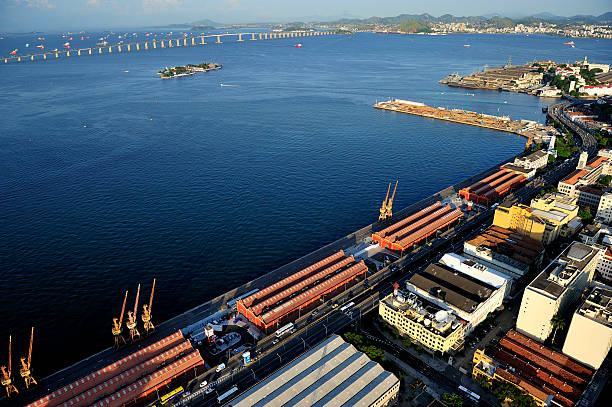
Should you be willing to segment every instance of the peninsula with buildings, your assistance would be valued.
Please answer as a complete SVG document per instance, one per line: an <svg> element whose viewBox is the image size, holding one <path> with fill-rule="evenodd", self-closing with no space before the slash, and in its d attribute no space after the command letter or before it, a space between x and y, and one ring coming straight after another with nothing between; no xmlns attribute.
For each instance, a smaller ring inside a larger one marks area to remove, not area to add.
<svg viewBox="0 0 612 407"><path fill-rule="evenodd" d="M560 98L564 93L574 97L593 98L612 95L612 75L609 64L594 63L587 60L586 55L584 60L571 63L560 63L553 61L536 61L528 62L522 65L512 65L510 59L506 65L499 67L489 67L485 65L482 69L465 76L455 73L439 81L439 83L457 87L477 89L487 89L526 93L541 97Z"/></svg>

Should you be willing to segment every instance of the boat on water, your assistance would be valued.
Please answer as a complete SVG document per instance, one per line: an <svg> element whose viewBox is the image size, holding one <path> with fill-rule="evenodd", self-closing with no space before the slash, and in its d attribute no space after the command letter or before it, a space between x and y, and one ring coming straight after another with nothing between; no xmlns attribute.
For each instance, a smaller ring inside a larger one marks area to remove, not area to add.
<svg viewBox="0 0 612 407"><path fill-rule="evenodd" d="M18 49L15 49L9 53L12 55L15 55L17 53Z"/></svg>
<svg viewBox="0 0 612 407"><path fill-rule="evenodd" d="M470 47L472 45L468 44L465 44L462 46L466 47Z"/></svg>
<svg viewBox="0 0 612 407"><path fill-rule="evenodd" d="M563 45L575 45L573 41L571 41L569 42L563 43Z"/></svg>
<svg viewBox="0 0 612 407"><path fill-rule="evenodd" d="M293 45L293 47L300 48L302 47L302 44L300 43Z"/></svg>
<svg viewBox="0 0 612 407"><path fill-rule="evenodd" d="M38 45L37 48L44 49L45 48L44 45L40 44L42 45Z"/></svg>

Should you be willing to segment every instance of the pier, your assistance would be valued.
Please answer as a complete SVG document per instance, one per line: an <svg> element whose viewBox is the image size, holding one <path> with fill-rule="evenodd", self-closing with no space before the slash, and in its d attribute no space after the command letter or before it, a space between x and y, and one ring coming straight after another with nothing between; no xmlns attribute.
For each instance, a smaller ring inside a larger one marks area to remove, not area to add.
<svg viewBox="0 0 612 407"><path fill-rule="evenodd" d="M61 49L32 54L9 56L2 57L4 64L55 59L62 57L88 56L130 52L137 52L153 50L160 48L190 47L207 45L211 43L221 44L226 40L233 42L240 42L262 40L283 39L303 37L322 36L331 35L335 33L331 31L293 31L291 32L254 32L199 35L188 37L171 38L150 40L141 42L107 45L75 49ZM208 43L205 39L209 39Z"/></svg>
<svg viewBox="0 0 612 407"><path fill-rule="evenodd" d="M509 116L495 116L458 109L447 109L440 107L432 107L421 103L396 99L378 103L372 107L379 109L415 115L430 118L458 123L484 128L512 133L529 138L530 136L535 138L539 135L532 132L533 123L524 123L511 120Z"/></svg>

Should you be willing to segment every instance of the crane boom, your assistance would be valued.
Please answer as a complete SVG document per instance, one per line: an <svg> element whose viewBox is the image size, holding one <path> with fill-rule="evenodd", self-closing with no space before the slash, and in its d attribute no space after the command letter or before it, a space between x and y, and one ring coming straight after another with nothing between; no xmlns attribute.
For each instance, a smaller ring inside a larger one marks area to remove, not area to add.
<svg viewBox="0 0 612 407"><path fill-rule="evenodd" d="M149 305L148 310L150 314L151 311L152 303L154 295L155 283L155 278L154 278L151 292L150 297Z"/></svg>
<svg viewBox="0 0 612 407"><path fill-rule="evenodd" d="M9 336L9 343L8 362L8 376L10 379L12 372L12 363L11 359L12 355L11 349L12 345L12 336Z"/></svg>
<svg viewBox="0 0 612 407"><path fill-rule="evenodd" d="M124 299L120 316L119 323L119 327L121 327L124 315L124 314L126 303L128 292L127 290L126 290Z"/></svg>
<svg viewBox="0 0 612 407"><path fill-rule="evenodd" d="M393 193L391 198L389 202L388 203L387 207L390 208L391 208L394 200L394 198L396 191L398 183L398 181L396 181L396 185L395 185Z"/></svg>
<svg viewBox="0 0 612 407"><path fill-rule="evenodd" d="M388 188L388 190L384 201L383 202L383 208L386 207L389 195L391 183L389 183Z"/></svg>
<svg viewBox="0 0 612 407"><path fill-rule="evenodd" d="M29 347L28 357L27 361L28 360L27 364L28 368L30 367L31 363L32 348L33 342L34 327L32 327L31 330L31 335Z"/></svg>
<svg viewBox="0 0 612 407"><path fill-rule="evenodd" d="M135 302L133 314L134 320L136 320L137 316L137 307L139 299L140 284L139 284L137 289L137 293Z"/></svg>

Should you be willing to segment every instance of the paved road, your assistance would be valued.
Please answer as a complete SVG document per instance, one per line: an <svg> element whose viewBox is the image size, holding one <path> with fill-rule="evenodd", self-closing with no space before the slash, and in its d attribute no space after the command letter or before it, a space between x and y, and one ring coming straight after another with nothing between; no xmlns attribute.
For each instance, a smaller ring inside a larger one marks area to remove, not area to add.
<svg viewBox="0 0 612 407"><path fill-rule="evenodd" d="M591 133L591 129L584 128L571 120L564 110L572 105L580 103L581 102L573 102L565 101L549 106L548 109L548 115L562 124L580 138L579 140L582 150L588 152L590 157L595 156L597 152L597 141Z"/></svg>

